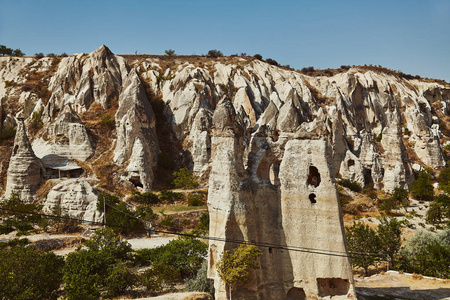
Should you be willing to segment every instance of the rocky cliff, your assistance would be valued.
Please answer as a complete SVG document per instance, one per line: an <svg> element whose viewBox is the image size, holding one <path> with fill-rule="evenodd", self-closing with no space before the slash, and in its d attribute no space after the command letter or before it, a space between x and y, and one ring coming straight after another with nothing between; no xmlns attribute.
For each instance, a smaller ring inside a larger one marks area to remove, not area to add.
<svg viewBox="0 0 450 300"><path fill-rule="evenodd" d="M414 178L412 165L416 164L436 170L446 165L446 146L450 138L450 86L444 82L417 78L407 79L394 72L378 67L343 68L326 76L308 76L287 68L282 68L251 57L233 57L115 55L105 45L89 54L77 54L63 58L22 58L0 57L0 112L3 147L13 147L11 159L2 159L0 166L8 170L4 198L14 190L20 190L22 199L30 201L41 183L53 175L64 181L67 177L80 176L98 180L102 188L127 192L137 188L149 190L163 181L165 171L187 166L209 186L208 204L211 216L211 234L215 236L268 242L278 245L300 245L307 248L346 253L334 180L338 177L390 193L397 187L407 187ZM275 299L317 296L322 298L355 296L347 257L286 251L268 248L261 258L262 270L252 274L251 283L236 292L250 299ZM85 181L74 180L57 187L46 207L53 210L58 205L71 215L86 216L93 220L101 218L91 213L95 204L92 196L63 197L64 192L86 189ZM230 244L217 242L210 245L210 277L216 278L217 298L223 299L225 292L215 270L215 264L222 250L232 248ZM15 128L17 133L14 145L8 139ZM19 115L25 119L23 123L16 120Z"/></svg>

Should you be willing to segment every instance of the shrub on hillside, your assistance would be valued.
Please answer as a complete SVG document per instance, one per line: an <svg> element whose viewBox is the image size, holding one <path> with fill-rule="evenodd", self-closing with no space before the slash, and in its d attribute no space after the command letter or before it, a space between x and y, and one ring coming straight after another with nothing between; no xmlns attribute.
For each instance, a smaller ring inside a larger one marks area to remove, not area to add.
<svg viewBox="0 0 450 300"><path fill-rule="evenodd" d="M410 189L411 195L415 198L421 200L425 200L429 201L433 200L434 192L434 190L431 181L431 176L427 171L423 170L421 171L420 171L415 174L416 180L411 183Z"/></svg>
<svg viewBox="0 0 450 300"><path fill-rule="evenodd" d="M222 57L223 55L224 54L220 51L215 49L211 50L209 50L207 56L212 57Z"/></svg>
<svg viewBox="0 0 450 300"><path fill-rule="evenodd" d="M187 198L188 202L188 206L202 206L204 203L204 198L203 194L196 193L194 194L189 194Z"/></svg>
<svg viewBox="0 0 450 300"><path fill-rule="evenodd" d="M187 169L186 168L182 168L175 172L173 174L174 178L172 182L176 188L194 188L198 186L198 182L196 177Z"/></svg>
<svg viewBox="0 0 450 300"><path fill-rule="evenodd" d="M356 182L346 179L345 179L341 181L341 185L348 188L353 191L356 192L361 192L362 190L362 188L360 184Z"/></svg>

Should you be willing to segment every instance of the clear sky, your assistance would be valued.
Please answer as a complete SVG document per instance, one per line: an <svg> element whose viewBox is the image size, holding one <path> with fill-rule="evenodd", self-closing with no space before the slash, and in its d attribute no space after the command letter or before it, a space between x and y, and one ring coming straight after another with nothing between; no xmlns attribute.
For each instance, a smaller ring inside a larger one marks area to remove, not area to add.
<svg viewBox="0 0 450 300"><path fill-rule="evenodd" d="M205 54L212 49L218 49L226 55L245 52L249 55L259 53L265 58L271 58L297 69L310 66L317 68L334 68L343 65L356 65L373 64L415 75L443 79L450 83L450 0L388 0L329 1L311 0L307 1L243 0L218 1L214 0L130 0L126 1L108 0L80 0L76 1L58 0L0 0L0 44L14 49L19 48L29 56L39 52L59 54L65 52L69 54L92 51L105 43L115 54L164 54L165 49L174 49L177 54Z"/></svg>

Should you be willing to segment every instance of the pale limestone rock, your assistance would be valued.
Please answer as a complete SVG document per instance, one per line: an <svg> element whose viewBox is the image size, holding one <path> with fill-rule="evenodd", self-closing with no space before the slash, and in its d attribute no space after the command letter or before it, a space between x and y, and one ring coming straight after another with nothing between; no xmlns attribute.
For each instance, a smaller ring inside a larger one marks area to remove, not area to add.
<svg viewBox="0 0 450 300"><path fill-rule="evenodd" d="M34 195L41 183L45 172L44 168L39 158L34 153L29 140L26 134L23 119L22 119L17 122L16 135L7 173L7 177L6 190L4 195L4 199L9 199L12 193L16 193L24 203L31 203L34 199Z"/></svg>
<svg viewBox="0 0 450 300"><path fill-rule="evenodd" d="M194 165L193 170L194 174L200 177L206 172L208 167L211 154L211 135L210 131L212 126L212 116L211 112L201 107L194 120L190 134L190 139L192 146L191 151Z"/></svg>
<svg viewBox="0 0 450 300"><path fill-rule="evenodd" d="M37 138L32 142L33 149L37 156L42 159L49 155L57 155L63 157L84 161L94 154L94 150L92 146L84 124L76 113L71 109L71 105L66 105L64 109L58 116L53 123L47 124L40 132Z"/></svg>
<svg viewBox="0 0 450 300"><path fill-rule="evenodd" d="M243 286L237 286L232 292L234 299L285 299L302 292L310 299L329 299L332 294L334 299L356 299L350 263L347 257L336 187L329 168L331 150L326 141L313 134L310 139L292 140L288 132L276 142L269 136L265 136L263 128L252 136L248 156L244 151L246 134L229 100L225 99L220 102L213 115L212 164L209 183L208 206L210 214L210 235L231 240L245 240L276 245L293 245L335 253L339 252L341 256L325 255L282 250L277 248L259 247L263 254L259 260L261 268L251 272L249 282ZM209 245L209 265L208 276L215 280L216 300L227 299L228 290L218 276L216 268L221 252L236 247L234 243L211 241ZM331 292L330 285L335 285L336 289ZM321 128L317 125L310 128Z"/></svg>
<svg viewBox="0 0 450 300"><path fill-rule="evenodd" d="M348 150L345 155L345 157L341 164L339 172L342 176L343 180L344 179L359 183L363 188L365 186L364 175L364 170L363 166L359 160L352 152Z"/></svg>
<svg viewBox="0 0 450 300"><path fill-rule="evenodd" d="M152 168L156 166L158 152L159 152L158 142L156 137L154 113L146 96L138 75L134 69L124 81L125 88L120 95L119 100L119 107L115 116L117 132L117 138L113 161L118 165L127 164L132 173L130 178L133 177L133 183L144 188L144 190L150 190L153 177L153 173ZM139 172L139 179L135 175Z"/></svg>
<svg viewBox="0 0 450 300"><path fill-rule="evenodd" d="M103 45L88 55L81 54L76 56L71 56L61 59L57 73L52 78L49 85L49 89L52 90L52 95L48 103L44 112L44 119L46 122L52 120L68 103L72 104L72 108L79 113L88 110L93 101L101 104L103 108L109 108L112 102L117 101L123 85L124 78L128 75L129 69L125 61L122 57L114 55L106 46Z"/></svg>
<svg viewBox="0 0 450 300"><path fill-rule="evenodd" d="M48 194L43 207L43 212L49 214L56 214L72 218L83 220L90 222L103 222L103 213L97 210L97 199L98 191L85 179L77 178L79 179L68 179L61 182L52 188Z"/></svg>

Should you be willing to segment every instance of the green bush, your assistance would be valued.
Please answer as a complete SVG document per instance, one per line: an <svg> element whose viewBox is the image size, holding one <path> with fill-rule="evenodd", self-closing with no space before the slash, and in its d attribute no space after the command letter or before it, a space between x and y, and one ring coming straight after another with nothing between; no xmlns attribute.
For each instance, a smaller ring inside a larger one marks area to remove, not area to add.
<svg viewBox="0 0 450 300"><path fill-rule="evenodd" d="M261 54L255 54L253 57L259 60L263 60L263 58Z"/></svg>
<svg viewBox="0 0 450 300"><path fill-rule="evenodd" d="M410 191L412 196L417 199L421 200L425 200L429 201L433 200L434 194L434 190L431 181L431 176L427 171L423 170L421 171L420 171L415 174L416 180L411 184Z"/></svg>
<svg viewBox="0 0 450 300"><path fill-rule="evenodd" d="M172 288L175 284L180 278L180 274L173 266L156 263L150 268L143 272L139 277L139 281L140 285L144 286L148 291L153 292L160 292L168 288Z"/></svg>
<svg viewBox="0 0 450 300"><path fill-rule="evenodd" d="M382 134L380 133L374 140L375 142L380 143L382 139Z"/></svg>
<svg viewBox="0 0 450 300"><path fill-rule="evenodd" d="M204 203L204 198L203 194L196 193L194 194L189 194L187 198L188 202L188 206L202 206Z"/></svg>
<svg viewBox="0 0 450 300"><path fill-rule="evenodd" d="M167 216L166 216L161 220L160 225L166 227L173 227L174 225L173 217L169 215Z"/></svg>
<svg viewBox="0 0 450 300"><path fill-rule="evenodd" d="M214 281L210 279L207 278L207 274L208 264L207 260L204 260L200 269L199 269L195 278L189 279L185 282L185 291L194 292L196 291L201 292L206 292L212 294L210 295L214 295L215 290L214 287Z"/></svg>
<svg viewBox="0 0 450 300"><path fill-rule="evenodd" d="M68 254L64 268L64 278L66 297L69 299L97 299L104 294L108 296L116 296L133 284L133 277L124 264L130 258L131 245L124 241L110 229L104 228L96 231L93 237L85 243L86 249L82 249L78 248L75 252Z"/></svg>
<svg viewBox="0 0 450 300"><path fill-rule="evenodd" d="M356 182L346 179L345 179L341 181L341 185L348 188L353 191L356 192L361 192L362 190L362 188L360 184Z"/></svg>
<svg viewBox="0 0 450 300"><path fill-rule="evenodd" d="M138 191L133 191L131 196L129 200L132 201L142 204L149 205L153 205L157 204L161 202L160 198L155 194L151 192L146 192L142 193Z"/></svg>
<svg viewBox="0 0 450 300"><path fill-rule="evenodd" d="M212 57L222 57L223 55L224 54L220 51L215 49L213 50L209 50L207 56Z"/></svg>
<svg viewBox="0 0 450 300"><path fill-rule="evenodd" d="M167 244L153 249L144 249L136 251L135 261L141 265L149 265L147 264L155 265L160 264L172 267L178 272L183 279L190 278L196 274L207 254L207 245L200 241L193 238L183 238L182 237L171 241Z"/></svg>
<svg viewBox="0 0 450 300"><path fill-rule="evenodd" d="M19 243L16 245L0 249L0 291L1 299L58 299L58 290L62 282L62 271L64 264L64 259L52 253L39 252L33 246L25 246Z"/></svg>
<svg viewBox="0 0 450 300"><path fill-rule="evenodd" d="M101 120L101 124L104 126L109 129L113 129L115 125L115 119L113 115L109 113L106 113L102 115Z"/></svg>
<svg viewBox="0 0 450 300"><path fill-rule="evenodd" d="M175 54L175 50L171 49L167 49L169 50L165 50L165 54L168 56L174 56Z"/></svg>
<svg viewBox="0 0 450 300"><path fill-rule="evenodd" d="M166 190L161 190L160 193L159 198L163 201L169 202L173 202L177 200L181 200L183 198L183 194L182 193L174 192Z"/></svg>
<svg viewBox="0 0 450 300"><path fill-rule="evenodd" d="M439 224L445 219L450 222L450 197L446 194L441 194L434 198L429 207L426 213L426 219L427 223L432 224L434 225Z"/></svg>
<svg viewBox="0 0 450 300"><path fill-rule="evenodd" d="M173 183L176 188L194 188L198 186L198 182L197 179L189 170L185 168L182 168L178 171L173 173L174 179L173 178Z"/></svg>
<svg viewBox="0 0 450 300"><path fill-rule="evenodd" d="M440 189L448 194L450 194L450 167L446 167L441 170L439 176L439 187Z"/></svg>
<svg viewBox="0 0 450 300"><path fill-rule="evenodd" d="M199 217L199 223L196 228L202 230L209 230L209 225L210 219L209 214L205 213Z"/></svg>
<svg viewBox="0 0 450 300"><path fill-rule="evenodd" d="M39 129L43 127L43 122L41 117L42 113L43 112L39 112L35 111L32 115L30 126L35 129Z"/></svg>

